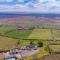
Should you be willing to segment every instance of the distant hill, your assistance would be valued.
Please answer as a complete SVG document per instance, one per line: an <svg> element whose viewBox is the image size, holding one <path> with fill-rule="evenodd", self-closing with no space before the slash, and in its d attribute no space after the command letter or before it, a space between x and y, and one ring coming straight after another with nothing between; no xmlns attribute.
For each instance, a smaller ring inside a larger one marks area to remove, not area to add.
<svg viewBox="0 0 60 60"><path fill-rule="evenodd" d="M17 13L1 13L0 11L0 18L4 18L2 17L7 18L17 17L24 16L33 16L40 17L44 17L51 18L60 17L60 14L55 14L49 13L45 14L47 13L19 13L21 14Z"/></svg>

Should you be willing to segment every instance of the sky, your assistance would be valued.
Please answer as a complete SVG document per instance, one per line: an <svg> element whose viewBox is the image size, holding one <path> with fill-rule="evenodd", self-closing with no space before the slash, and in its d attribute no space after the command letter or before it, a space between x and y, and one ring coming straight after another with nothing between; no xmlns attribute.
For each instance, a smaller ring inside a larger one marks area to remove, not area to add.
<svg viewBox="0 0 60 60"><path fill-rule="evenodd" d="M60 0L0 0L0 12L9 12L7 13L11 12L14 13L12 12L17 13L17 12L20 13L18 12L22 13L20 12L27 13L60 13Z"/></svg>

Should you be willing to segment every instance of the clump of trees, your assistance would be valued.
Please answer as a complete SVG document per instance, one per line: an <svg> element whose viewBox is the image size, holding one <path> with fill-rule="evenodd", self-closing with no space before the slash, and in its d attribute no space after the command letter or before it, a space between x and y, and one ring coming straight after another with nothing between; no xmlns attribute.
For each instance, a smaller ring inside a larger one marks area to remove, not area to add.
<svg viewBox="0 0 60 60"><path fill-rule="evenodd" d="M46 46L45 46L44 50L50 53L51 55L52 51L49 46L50 45Z"/></svg>
<svg viewBox="0 0 60 60"><path fill-rule="evenodd" d="M41 42L38 42L38 47L43 47L43 42L39 41Z"/></svg>
<svg viewBox="0 0 60 60"><path fill-rule="evenodd" d="M31 27L28 29L31 30L35 29L35 26Z"/></svg>
<svg viewBox="0 0 60 60"><path fill-rule="evenodd" d="M17 47L20 43L20 42L19 38L16 42Z"/></svg>
<svg viewBox="0 0 60 60"><path fill-rule="evenodd" d="M32 41L30 41L30 45L34 45L34 42Z"/></svg>

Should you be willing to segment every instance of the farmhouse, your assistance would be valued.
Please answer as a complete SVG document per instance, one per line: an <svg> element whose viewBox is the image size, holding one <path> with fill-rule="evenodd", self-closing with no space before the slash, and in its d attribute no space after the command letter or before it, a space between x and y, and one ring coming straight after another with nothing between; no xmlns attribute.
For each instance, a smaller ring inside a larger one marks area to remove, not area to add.
<svg viewBox="0 0 60 60"><path fill-rule="evenodd" d="M21 26L17 26L15 27L19 30L27 30L28 28L29 27Z"/></svg>
<svg viewBox="0 0 60 60"><path fill-rule="evenodd" d="M21 49L26 50L37 50L37 46L33 45L29 45L21 47Z"/></svg>

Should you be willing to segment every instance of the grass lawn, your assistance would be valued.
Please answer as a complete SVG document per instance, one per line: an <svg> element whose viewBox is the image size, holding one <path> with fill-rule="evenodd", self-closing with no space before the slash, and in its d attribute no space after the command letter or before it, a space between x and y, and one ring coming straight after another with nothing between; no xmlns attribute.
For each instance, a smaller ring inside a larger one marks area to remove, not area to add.
<svg viewBox="0 0 60 60"><path fill-rule="evenodd" d="M50 29L34 29L28 38L29 39L38 39L47 40L51 40L52 39L52 35L50 31Z"/></svg>

